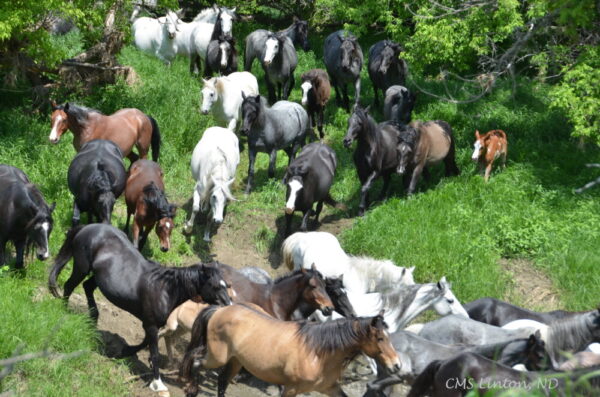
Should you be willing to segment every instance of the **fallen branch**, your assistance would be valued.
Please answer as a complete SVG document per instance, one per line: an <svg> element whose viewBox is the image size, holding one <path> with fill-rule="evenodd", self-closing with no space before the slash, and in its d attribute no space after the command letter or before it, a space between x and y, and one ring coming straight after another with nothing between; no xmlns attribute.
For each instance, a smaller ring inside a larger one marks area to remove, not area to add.
<svg viewBox="0 0 600 397"><path fill-rule="evenodd" d="M598 177L598 178L594 180L575 190L575 193L580 194L586 190L587 190L593 187L598 184L600 184L600 177ZM600 163L589 163L585 165L587 166L585 167L592 168L600 168Z"/></svg>

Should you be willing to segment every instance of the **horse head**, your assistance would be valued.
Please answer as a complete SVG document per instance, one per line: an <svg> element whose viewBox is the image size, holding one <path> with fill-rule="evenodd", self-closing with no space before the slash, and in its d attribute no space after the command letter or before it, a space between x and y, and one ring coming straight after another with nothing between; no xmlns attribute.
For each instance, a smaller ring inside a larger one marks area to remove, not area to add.
<svg viewBox="0 0 600 397"><path fill-rule="evenodd" d="M49 239L53 226L52 212L55 210L56 202L49 206L44 202L37 204L32 202L29 208L32 215L31 219L26 226L28 247L31 244L35 245L36 249L36 257L40 260L46 260L49 256Z"/></svg>
<svg viewBox="0 0 600 397"><path fill-rule="evenodd" d="M308 39L308 22L304 20L301 20L294 16L293 21L294 26L293 26L295 38L295 44L301 45L303 50L306 51L310 50L310 45Z"/></svg>
<svg viewBox="0 0 600 397"><path fill-rule="evenodd" d="M398 162L397 169L397 173L401 174L401 175L405 173L413 159L415 155L415 151L417 147L418 134L418 130L409 125L404 124L398 126L399 133L397 147Z"/></svg>
<svg viewBox="0 0 600 397"><path fill-rule="evenodd" d="M353 65L356 61L356 58L358 58L357 49L358 44L356 36L350 36L344 37L337 35L341 43L340 48L340 65L343 71L351 71Z"/></svg>
<svg viewBox="0 0 600 397"><path fill-rule="evenodd" d="M207 115L209 112L213 104L218 100L219 94L216 85L218 79L214 77L208 80L202 79L203 87L201 91L202 95L202 102L200 110L202 114Z"/></svg>
<svg viewBox="0 0 600 397"><path fill-rule="evenodd" d="M401 46L394 42L390 41L386 41L383 49L380 54L381 58L381 63L379 68L379 72L386 74L390 66L399 60L399 55L401 51Z"/></svg>
<svg viewBox="0 0 600 397"><path fill-rule="evenodd" d="M230 9L223 7L219 7L219 13L216 20L215 25L216 29L216 25L220 23L220 33L230 36L232 36L232 30L233 22L236 16L235 12L236 8Z"/></svg>
<svg viewBox="0 0 600 397"><path fill-rule="evenodd" d="M473 161L478 161L485 153L486 148L485 141L485 135L481 136L478 130L476 130L475 133L475 137L476 139L474 143L474 150L471 157Z"/></svg>
<svg viewBox="0 0 600 397"><path fill-rule="evenodd" d="M233 38L234 37L222 35L218 37L219 45L219 52L220 64L221 68L225 69L227 67L230 60L233 62L233 57L235 53L235 42Z"/></svg>
<svg viewBox="0 0 600 397"><path fill-rule="evenodd" d="M198 267L199 279L198 278L199 283L196 287L198 294L202 297L203 301L210 304L227 305L231 305L231 300L228 291L231 286L224 280L221 270L217 267L216 264L208 266L204 264L200 264Z"/></svg>
<svg viewBox="0 0 600 397"><path fill-rule="evenodd" d="M324 277L317 271L314 262L309 270L302 268L301 272L304 277L304 280L307 282L303 291L303 299L314 307L318 307L321 312L326 316L330 316L334 308L334 306L327 292Z"/></svg>
<svg viewBox="0 0 600 397"><path fill-rule="evenodd" d="M58 143L62 134L69 128L68 116L65 110L66 106L68 109L68 103L64 105L58 105L53 100L51 103L52 108L51 119L51 131L49 137L50 142L54 144Z"/></svg>
<svg viewBox="0 0 600 397"><path fill-rule="evenodd" d="M526 342L524 364L527 369L531 371L537 371L549 369L552 369L552 361L546 349L545 342L542 340L540 330L536 330L535 333L530 335Z"/></svg>
<svg viewBox="0 0 600 397"><path fill-rule="evenodd" d="M343 282L343 274L339 277L329 278L329 277L325 279L325 285L327 294L329 295L334 305L335 310L342 315L347 318L356 318L357 315L347 295Z"/></svg>
<svg viewBox="0 0 600 397"><path fill-rule="evenodd" d="M367 129L369 122L369 115L368 117L369 105L367 108L363 108L359 105L355 105L354 109L352 114L348 120L348 126L347 133L343 140L344 146L348 148L352 143L361 133Z"/></svg>
<svg viewBox="0 0 600 397"><path fill-rule="evenodd" d="M458 315L465 318L469 318L468 314L451 290L451 284L447 282L444 275L436 285L437 291L437 296L432 305L435 311L442 316L453 314Z"/></svg>
<svg viewBox="0 0 600 397"><path fill-rule="evenodd" d="M242 110L242 122L241 133L245 135L249 134L251 128L258 118L260 114L261 106L261 99L260 95L253 96L251 95L246 96L243 90L241 94L243 99L241 108Z"/></svg>
<svg viewBox="0 0 600 397"><path fill-rule="evenodd" d="M176 215L177 207L175 204L169 204L163 192L160 192L161 196L160 204L158 208L158 221L156 222L155 231L159 239L161 252L167 252L170 248L170 238L174 225L173 219Z"/></svg>
<svg viewBox="0 0 600 397"><path fill-rule="evenodd" d="M179 30L178 24L179 20L179 15L171 10L167 10L165 17L158 18L159 24L161 24L164 33L169 39L173 40Z"/></svg>
<svg viewBox="0 0 600 397"><path fill-rule="evenodd" d="M285 43L286 36L278 33L276 34L269 34L265 43L265 47L263 61L264 65L268 66L272 63L274 59L277 55L282 49Z"/></svg>
<svg viewBox="0 0 600 397"><path fill-rule="evenodd" d="M301 85L302 95L301 104L306 107L308 103L308 99L309 91L313 89L313 83L314 82L309 79L303 79L303 81Z"/></svg>
<svg viewBox="0 0 600 397"><path fill-rule="evenodd" d="M357 328L362 328L367 327L366 333L366 337L362 342L360 347L363 352L383 365L390 374L399 373L401 365L398 355L390 340L387 330L388 327L384 320L384 311L382 310L377 316L370 318L359 318L353 321L358 322ZM364 323L368 320L368 324Z"/></svg>

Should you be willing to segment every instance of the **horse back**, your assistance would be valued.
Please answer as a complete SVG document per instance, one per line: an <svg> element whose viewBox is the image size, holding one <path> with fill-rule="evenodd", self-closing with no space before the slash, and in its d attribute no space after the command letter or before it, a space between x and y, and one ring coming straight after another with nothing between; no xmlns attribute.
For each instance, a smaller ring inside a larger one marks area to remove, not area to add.
<svg viewBox="0 0 600 397"><path fill-rule="evenodd" d="M90 115L90 122L89 127L91 131L90 137L94 139L99 139L110 140L119 146L123 157L127 156L135 145L141 143L141 146L149 147L152 133L152 125L149 118L142 112L138 109L132 108L124 108L108 116L95 113ZM88 141L82 141L81 144L85 144Z"/></svg>
<svg viewBox="0 0 600 397"><path fill-rule="evenodd" d="M128 210L134 210L137 202L143 197L143 191L144 187L153 182L158 188L160 190L164 192L163 172L158 164L150 160L140 159L132 164L129 171L124 194Z"/></svg>
<svg viewBox="0 0 600 397"><path fill-rule="evenodd" d="M0 227L0 238L5 237L19 238L25 236L25 231L24 227L30 216L27 212L27 208L33 204L27 192L27 187L30 183L28 178L22 170L12 166L0 164L0 186L3 186L0 190ZM36 188L32 184L31 188Z"/></svg>
<svg viewBox="0 0 600 397"><path fill-rule="evenodd" d="M379 164L378 166L381 171L387 171L396 167L398 161L396 148L398 141L399 131L397 127L394 123L383 122L378 124L378 128L380 131L380 146L378 150L379 152Z"/></svg>
<svg viewBox="0 0 600 397"><path fill-rule="evenodd" d="M415 123L420 132L420 136L419 143L416 154L419 162L424 161L426 164L435 163L443 160L449 153L452 141L451 129L447 123L438 121L431 121L424 123Z"/></svg>

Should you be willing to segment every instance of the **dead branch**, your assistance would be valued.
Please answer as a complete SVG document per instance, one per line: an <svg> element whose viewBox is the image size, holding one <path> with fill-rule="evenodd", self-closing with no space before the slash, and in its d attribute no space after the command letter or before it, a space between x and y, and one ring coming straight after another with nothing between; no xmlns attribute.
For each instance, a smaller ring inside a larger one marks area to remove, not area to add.
<svg viewBox="0 0 600 397"><path fill-rule="evenodd" d="M575 193L580 194L586 190L587 190L593 187L598 184L600 184L600 177L599 177L594 180L575 190ZM600 163L590 163L586 164L586 167L591 168L600 168Z"/></svg>

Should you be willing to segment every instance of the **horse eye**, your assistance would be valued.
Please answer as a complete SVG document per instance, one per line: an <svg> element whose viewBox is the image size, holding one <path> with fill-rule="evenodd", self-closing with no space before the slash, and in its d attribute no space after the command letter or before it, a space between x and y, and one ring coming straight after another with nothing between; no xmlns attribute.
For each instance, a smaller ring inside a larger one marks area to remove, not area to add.
<svg viewBox="0 0 600 397"><path fill-rule="evenodd" d="M377 340L379 342L383 342L384 340L384 338L382 337L378 337Z"/></svg>
<svg viewBox="0 0 600 397"><path fill-rule="evenodd" d="M447 300L449 304L453 304L454 303L454 299L447 299Z"/></svg>

